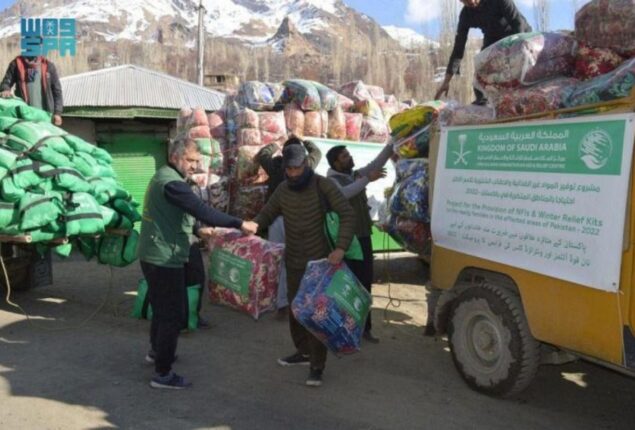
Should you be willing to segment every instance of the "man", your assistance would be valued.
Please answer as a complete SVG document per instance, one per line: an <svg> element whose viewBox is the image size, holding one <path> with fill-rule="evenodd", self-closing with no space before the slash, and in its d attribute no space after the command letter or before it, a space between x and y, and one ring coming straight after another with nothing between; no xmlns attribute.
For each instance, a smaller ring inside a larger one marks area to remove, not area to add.
<svg viewBox="0 0 635 430"><path fill-rule="evenodd" d="M357 171L353 171L355 164L351 155L344 145L332 147L326 155L330 168L326 176L334 181L342 193L349 201L355 213L355 233L361 246L363 254L363 261L347 260L346 263L370 294L373 280L373 254L371 237L373 223L370 217L366 187L370 183L386 176L383 167L394 153L392 142L389 142L372 162ZM378 343L379 339L372 334L372 327L371 316L369 313L364 332L364 338L369 342Z"/></svg>
<svg viewBox="0 0 635 430"><path fill-rule="evenodd" d="M256 160L267 174L269 178L267 183L268 187L266 198L267 202L280 183L284 182L284 169L281 155L274 156L278 149L277 144L273 143L264 147L256 156ZM290 145L303 145L307 152L307 167L315 170L321 159L322 155L320 150L313 142L305 141L293 136L284 143L283 148ZM276 305L278 310L277 314L279 319L286 319L286 313L288 309L287 292L287 280L286 269L283 264L280 273L277 295ZM285 235L282 217L278 217L268 229L268 240L277 243L285 243Z"/></svg>
<svg viewBox="0 0 635 430"><path fill-rule="evenodd" d="M154 388L183 389L192 385L186 379L173 372L171 366L174 361L179 332L184 327L186 295L186 274L184 268L190 252L190 239L196 218L206 225L238 228L247 234L254 234L258 225L225 214L207 206L193 193L187 180L197 169L201 156L196 141L182 134L169 143L168 164L157 171L148 186L145 197L138 251L141 267L149 288L149 299L153 312L150 334L151 350L146 358L155 363L156 375L149 384ZM196 234L203 237L211 235L211 228L200 228Z"/></svg>
<svg viewBox="0 0 635 430"><path fill-rule="evenodd" d="M15 84L15 95L21 98L29 105L46 111L52 114L52 122L57 126L61 126L63 106L62 89L55 65L42 56L18 56L10 63L0 86L0 96L4 98L12 97L11 89Z"/></svg>
<svg viewBox="0 0 635 430"><path fill-rule="evenodd" d="M309 261L327 258L331 264L340 264L353 238L355 220L353 211L346 199L332 182L318 175L308 166L307 155L302 145L288 145L283 149L282 159L286 180L280 184L255 220L260 229L268 228L278 216L283 216L285 235L285 257L288 286L287 298L290 304L295 298L307 265ZM322 374L325 366L327 353L326 347L297 321L290 311L289 320L291 336L296 348L296 353L277 361L281 366L302 365L311 365L306 384L310 386L320 386L322 382ZM324 230L325 214L325 204L340 216L340 227L338 239L334 250L329 250L329 244Z"/></svg>
<svg viewBox="0 0 635 430"><path fill-rule="evenodd" d="M523 32L530 32L531 28L524 17L519 11L512 0L460 0L464 6L460 13L454 45L446 71L445 79L435 94L437 101L443 95L447 95L450 82L454 74L459 74L460 62L463 57L468 34L470 28L478 28L482 30L484 36L482 48L483 49L508 36ZM485 105L487 101L481 91L474 89L476 99L472 104Z"/></svg>

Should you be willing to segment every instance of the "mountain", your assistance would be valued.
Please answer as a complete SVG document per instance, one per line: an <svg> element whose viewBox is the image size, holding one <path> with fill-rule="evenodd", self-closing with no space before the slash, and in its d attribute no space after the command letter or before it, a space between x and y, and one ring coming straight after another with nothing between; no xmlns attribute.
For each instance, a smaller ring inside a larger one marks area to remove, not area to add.
<svg viewBox="0 0 635 430"><path fill-rule="evenodd" d="M437 48L439 47L439 43L429 39L412 29L408 28L392 26L384 26L382 27L388 34L388 35L398 42L404 49L414 49L424 47L430 47Z"/></svg>

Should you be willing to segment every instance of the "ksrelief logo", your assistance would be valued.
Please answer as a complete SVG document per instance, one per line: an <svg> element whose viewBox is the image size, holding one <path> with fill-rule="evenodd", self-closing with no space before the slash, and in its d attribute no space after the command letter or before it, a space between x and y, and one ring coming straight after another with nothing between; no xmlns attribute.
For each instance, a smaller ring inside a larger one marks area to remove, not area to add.
<svg viewBox="0 0 635 430"><path fill-rule="evenodd" d="M612 140L609 134L605 130L597 129L586 134L581 140L579 148L579 154L586 167L592 170L597 170L603 168L608 162L612 154L613 148Z"/></svg>
<svg viewBox="0 0 635 430"><path fill-rule="evenodd" d="M231 282L236 284L239 283L240 279L240 273L238 269L236 268L231 268L229 272L229 278Z"/></svg>

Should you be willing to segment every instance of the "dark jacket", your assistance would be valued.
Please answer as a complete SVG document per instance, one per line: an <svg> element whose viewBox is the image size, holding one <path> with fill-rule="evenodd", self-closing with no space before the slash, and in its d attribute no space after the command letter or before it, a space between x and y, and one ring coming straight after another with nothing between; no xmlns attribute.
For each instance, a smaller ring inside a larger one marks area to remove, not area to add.
<svg viewBox="0 0 635 430"><path fill-rule="evenodd" d="M53 114L61 114L63 111L63 104L62 89L58 74L55 65L51 62L40 56L42 71L42 78L43 100L45 104L44 109ZM29 98L26 83L26 64L22 56L18 56L10 63L0 86L0 91L10 90L15 84L15 95L21 98L27 103L29 103Z"/></svg>
<svg viewBox="0 0 635 430"><path fill-rule="evenodd" d="M513 0L481 0L480 4L474 8L464 6L460 12L458 25L453 50L445 73L452 75L459 73L460 63L463 57L468 35L470 28L478 28L484 33L483 49L506 37L514 34L532 31L531 27L515 5Z"/></svg>
<svg viewBox="0 0 635 430"><path fill-rule="evenodd" d="M278 147L274 142L262 148L256 156L256 160L267 174L269 178L267 183L268 187L266 199L268 201L276 189L285 179L285 174L281 156L274 156L278 149ZM304 145L307 151L307 166L312 169L315 169L321 160L322 154L319 148L312 142L308 141L304 141Z"/></svg>

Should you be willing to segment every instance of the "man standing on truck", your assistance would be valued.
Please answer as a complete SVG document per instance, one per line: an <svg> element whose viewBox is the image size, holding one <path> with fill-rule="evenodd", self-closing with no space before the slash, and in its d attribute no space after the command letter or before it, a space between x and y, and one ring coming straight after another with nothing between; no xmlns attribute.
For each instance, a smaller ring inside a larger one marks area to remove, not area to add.
<svg viewBox="0 0 635 430"><path fill-rule="evenodd" d="M63 106L62 89L58 74L55 65L42 56L18 56L10 63L0 86L0 96L4 98L12 97L11 89L15 85L15 96L22 98L28 105L47 111L53 115L52 122L57 126L61 126Z"/></svg>
<svg viewBox="0 0 635 430"><path fill-rule="evenodd" d="M354 213L350 205L334 184L329 180L315 173L308 165L306 152L303 146L295 144L286 146L282 152L282 162L285 172L286 180L280 184L255 220L261 230L269 227L279 215L283 217L285 234L285 256L288 284L287 298L290 304L297 293L308 262L325 258L335 265L341 263L354 235ZM309 375L305 385L316 387L322 385L322 374L326 363L327 351L325 346L295 319L293 314L289 311L289 320L291 336L297 351L287 357L277 359L280 366L310 365ZM340 216L340 227L335 249L331 251L324 229L326 206Z"/></svg>
<svg viewBox="0 0 635 430"><path fill-rule="evenodd" d="M271 143L260 150L256 157L256 161L265 171L269 177L267 184L268 186L266 201L268 201L271 196L279 185L284 181L285 172L281 155L273 155L278 151L279 147L276 143ZM315 169L321 160L322 154L319 148L312 141L305 141L293 136L284 143L283 148L290 145L303 145L307 152L306 162L309 169ZM279 319L286 319L286 314L288 310L287 291L287 279L286 268L284 262L280 272L276 304L278 310L277 315ZM282 217L278 217L268 229L268 240L277 243L285 243L285 235L283 221Z"/></svg>
<svg viewBox="0 0 635 430"><path fill-rule="evenodd" d="M155 364L156 375L149 384L154 388L179 389L188 388L192 384L172 371L179 333L184 326L186 302L186 275L184 267L187 262L190 251L190 238L193 232L195 218L206 225L237 228L248 234L255 234L257 227L255 223L230 216L208 206L194 194L187 180L197 169L201 156L197 142L184 135L180 135L170 142L168 150L168 163L157 171L150 182L145 195L138 254L142 270L149 287L148 294L153 313L150 334L151 349L146 358ZM196 234L201 237L211 235L211 228L201 228Z"/></svg>
<svg viewBox="0 0 635 430"><path fill-rule="evenodd" d="M355 211L355 233L361 246L363 254L363 261L345 260L348 266L370 294L371 292L373 277L373 253L371 236L373 223L370 217L366 187L369 183L385 177L384 166L393 154L393 145L390 141L372 162L361 169L354 171L355 163L346 146L342 145L331 148L327 153L326 157L330 167L326 176L333 180ZM369 342L378 343L379 339L372 334L372 326L371 317L369 313L363 337Z"/></svg>
<svg viewBox="0 0 635 430"><path fill-rule="evenodd" d="M533 31L512 0L460 0L464 6L460 13L454 45L446 71L445 79L435 94L435 100L448 93L450 81L455 74L459 74L460 64L463 57L470 28L477 28L481 30L484 36L482 48L483 49L508 36L519 33ZM474 88L476 99L472 104L479 105L485 105L487 101L482 92Z"/></svg>

